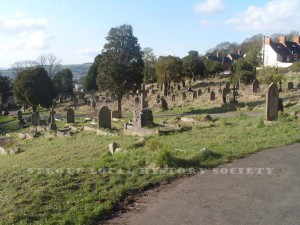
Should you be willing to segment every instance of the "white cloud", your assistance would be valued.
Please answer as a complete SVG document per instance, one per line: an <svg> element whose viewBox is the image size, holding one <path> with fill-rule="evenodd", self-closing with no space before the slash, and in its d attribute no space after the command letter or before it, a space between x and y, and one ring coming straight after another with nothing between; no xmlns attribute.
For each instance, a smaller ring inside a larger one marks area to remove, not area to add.
<svg viewBox="0 0 300 225"><path fill-rule="evenodd" d="M12 50L35 49L35 50L48 49L49 47L49 43L52 38L52 36L48 34L47 30L48 20L47 18L32 18L26 17L22 12L18 12L11 18L0 17L0 35L4 35L10 41L1 45L2 49Z"/></svg>
<svg viewBox="0 0 300 225"><path fill-rule="evenodd" d="M300 25L300 16L299 12L300 8L300 0L272 0L262 7L250 6L244 11L238 13L236 17L230 18L224 24L232 26L236 29L242 31L247 31L267 33L278 32L288 32L292 30L297 30Z"/></svg>
<svg viewBox="0 0 300 225"><path fill-rule="evenodd" d="M206 19L200 21L200 25L204 26L205 27L212 27L218 24L218 21L208 20L204 20Z"/></svg>
<svg viewBox="0 0 300 225"><path fill-rule="evenodd" d="M47 32L43 31L36 31L32 32L24 32L14 41L3 45L3 49L12 50L21 50L25 49L36 50L49 49L49 43L52 38Z"/></svg>
<svg viewBox="0 0 300 225"><path fill-rule="evenodd" d="M220 0L206 0L199 3L195 6L194 7L194 11L202 13L212 13L216 12L223 11L225 7L224 6L223 2Z"/></svg>

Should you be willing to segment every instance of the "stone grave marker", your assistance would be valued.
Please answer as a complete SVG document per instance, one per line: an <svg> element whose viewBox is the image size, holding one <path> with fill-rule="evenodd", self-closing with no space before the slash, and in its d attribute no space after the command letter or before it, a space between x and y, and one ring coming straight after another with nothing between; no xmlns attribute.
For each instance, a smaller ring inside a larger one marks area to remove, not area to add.
<svg viewBox="0 0 300 225"><path fill-rule="evenodd" d="M94 108L96 107L96 100L94 98L91 104L91 107Z"/></svg>
<svg viewBox="0 0 300 225"><path fill-rule="evenodd" d="M31 115L31 125L36 126L38 125L39 114L37 112L33 112Z"/></svg>
<svg viewBox="0 0 300 225"><path fill-rule="evenodd" d="M253 93L257 93L259 88L259 83L257 79L255 79L252 84L252 89Z"/></svg>
<svg viewBox="0 0 300 225"><path fill-rule="evenodd" d="M106 106L102 106L98 113L98 124L99 128L106 128L111 129L111 110Z"/></svg>
<svg viewBox="0 0 300 225"><path fill-rule="evenodd" d="M138 96L136 96L136 98L134 100L135 107L138 107L140 103L140 100Z"/></svg>
<svg viewBox="0 0 300 225"><path fill-rule="evenodd" d="M294 86L293 82L288 82L288 90L292 90L294 87Z"/></svg>
<svg viewBox="0 0 300 225"><path fill-rule="evenodd" d="M227 91L226 86L224 89L223 87L222 97L223 103L226 103L226 99Z"/></svg>
<svg viewBox="0 0 300 225"><path fill-rule="evenodd" d="M17 113L18 120L21 121L23 118L22 110L21 112L20 109Z"/></svg>
<svg viewBox="0 0 300 225"><path fill-rule="evenodd" d="M164 110L168 110L168 104L165 98L161 98L161 108Z"/></svg>
<svg viewBox="0 0 300 225"><path fill-rule="evenodd" d="M192 98L195 99L197 98L197 91L193 91L193 93Z"/></svg>
<svg viewBox="0 0 300 225"><path fill-rule="evenodd" d="M226 93L230 93L231 89L230 88L230 83L228 82L225 83Z"/></svg>
<svg viewBox="0 0 300 225"><path fill-rule="evenodd" d="M207 90L208 93L212 92L211 91L210 87L208 87Z"/></svg>
<svg viewBox="0 0 300 225"><path fill-rule="evenodd" d="M198 94L197 92L198 97L202 95L202 90L200 89L198 89Z"/></svg>
<svg viewBox="0 0 300 225"><path fill-rule="evenodd" d="M210 93L210 100L213 101L215 100L215 92L212 90Z"/></svg>
<svg viewBox="0 0 300 225"><path fill-rule="evenodd" d="M182 100L186 100L186 93L184 91L182 94Z"/></svg>
<svg viewBox="0 0 300 225"><path fill-rule="evenodd" d="M75 123L75 116L73 108L68 108L67 113L67 123Z"/></svg>
<svg viewBox="0 0 300 225"><path fill-rule="evenodd" d="M174 94L170 97L173 97L171 98L173 103L174 101L175 103L176 97L176 95Z"/></svg>
<svg viewBox="0 0 300 225"><path fill-rule="evenodd" d="M266 98L266 120L269 121L273 121L277 119L278 117L278 105L279 93L278 88L276 84L277 83L271 83L269 86Z"/></svg>

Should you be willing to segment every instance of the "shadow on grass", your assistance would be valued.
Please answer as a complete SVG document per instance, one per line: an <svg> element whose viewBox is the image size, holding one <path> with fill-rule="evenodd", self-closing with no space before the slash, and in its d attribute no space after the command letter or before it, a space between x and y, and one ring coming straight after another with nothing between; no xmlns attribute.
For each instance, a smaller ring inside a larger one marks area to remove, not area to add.
<svg viewBox="0 0 300 225"><path fill-rule="evenodd" d="M247 104L245 105L251 108L253 108L257 106L265 104L265 101L263 101L259 100L261 101L256 101L244 103Z"/></svg>
<svg viewBox="0 0 300 225"><path fill-rule="evenodd" d="M183 112L186 114L212 114L221 113L232 112L237 111L237 105L228 105L228 107L218 107L207 109L193 109L189 111Z"/></svg>

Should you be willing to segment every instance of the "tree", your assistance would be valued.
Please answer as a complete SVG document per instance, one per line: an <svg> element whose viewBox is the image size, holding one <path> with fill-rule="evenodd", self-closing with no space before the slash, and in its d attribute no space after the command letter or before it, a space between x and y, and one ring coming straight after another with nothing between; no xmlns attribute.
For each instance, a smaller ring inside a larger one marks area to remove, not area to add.
<svg viewBox="0 0 300 225"><path fill-rule="evenodd" d="M213 74L215 74L219 72L223 71L223 67L221 62L213 61L215 60L210 60L205 57L202 59L205 67L205 75L207 76Z"/></svg>
<svg viewBox="0 0 300 225"><path fill-rule="evenodd" d="M33 67L36 67L37 66L37 62L35 61L29 60L25 60L23 61L19 61L15 62L11 65L11 69L14 76L18 76L16 75L23 70Z"/></svg>
<svg viewBox="0 0 300 225"><path fill-rule="evenodd" d="M187 56L186 56L182 59L183 63L183 74L186 76L192 78L195 82L196 77L204 76L204 72L205 68L204 64L201 59L198 52L196 51L189 51Z"/></svg>
<svg viewBox="0 0 300 225"><path fill-rule="evenodd" d="M19 72L14 82L13 91L15 97L18 104L19 103L26 104L32 106L34 111L39 104L43 107L48 108L52 105L53 99L57 96L57 92L51 80L48 76L47 72L44 68L38 67L33 68L28 68L23 70Z"/></svg>
<svg viewBox="0 0 300 225"><path fill-rule="evenodd" d="M97 83L96 80L98 72L98 69L101 61L102 55L100 54L96 56L93 63L90 68L87 74L87 75L84 80L84 91L97 91L98 89Z"/></svg>
<svg viewBox="0 0 300 225"><path fill-rule="evenodd" d="M233 64L232 69L233 72L238 80L240 80L245 83L249 83L254 80L255 76L254 68L252 64L245 59L244 58L240 58Z"/></svg>
<svg viewBox="0 0 300 225"><path fill-rule="evenodd" d="M118 101L118 110L121 110L121 102L123 95L134 89L143 82L143 71L144 65L142 57L142 52L137 38L133 34L133 30L131 25L124 24L118 27L111 28L106 39L108 41L104 46L102 53L102 60L101 60L97 78L97 82L99 89L104 90L108 90L110 93L115 95Z"/></svg>
<svg viewBox="0 0 300 225"><path fill-rule="evenodd" d="M59 71L53 76L52 81L56 89L59 94L70 95L74 94L73 93L73 76L72 71L68 68L66 68Z"/></svg>
<svg viewBox="0 0 300 225"><path fill-rule="evenodd" d="M158 77L158 81L161 85L163 83L165 87L164 91L164 95L166 95L171 82L180 82L182 78L182 69L183 71L182 64L182 60L178 57L173 56L169 55L170 56L160 56L157 61L155 65L155 67L156 73Z"/></svg>
<svg viewBox="0 0 300 225"><path fill-rule="evenodd" d="M275 83L279 84L280 81L283 80L284 76L283 75L284 69L282 68L272 67L266 66L268 67L264 67L264 69L258 70L258 80L262 83L268 84Z"/></svg>
<svg viewBox="0 0 300 225"><path fill-rule="evenodd" d="M2 100L5 102L6 101L8 96L8 92L10 92L12 87L12 83L10 79L8 78L10 77L4 76L0 73L0 94L2 94ZM0 106L1 108L1 104Z"/></svg>
<svg viewBox="0 0 300 225"><path fill-rule="evenodd" d="M148 47L143 49L144 57L143 55L144 67L144 82L149 83L157 82L156 81L157 79L155 71L155 64L157 60L157 59L153 52L153 49Z"/></svg>
<svg viewBox="0 0 300 225"><path fill-rule="evenodd" d="M47 55L41 55L37 58L36 63L38 66L43 68L47 71L49 76L52 77L55 75L59 68L61 64L61 60L57 58L54 54L49 54Z"/></svg>

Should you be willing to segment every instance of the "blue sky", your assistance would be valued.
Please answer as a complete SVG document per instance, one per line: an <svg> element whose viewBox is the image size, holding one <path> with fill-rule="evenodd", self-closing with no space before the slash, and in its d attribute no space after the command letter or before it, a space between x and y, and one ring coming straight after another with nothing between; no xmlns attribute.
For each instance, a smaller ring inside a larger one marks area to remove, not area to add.
<svg viewBox="0 0 300 225"><path fill-rule="evenodd" d="M239 43L257 33L269 34L278 33L287 33L293 30L299 31L300 23L300 0L294 0L166 0L0 0L0 67L8 67L13 63L17 61L36 59L39 55L52 53L62 60L62 64L70 64L92 62L95 56L101 52L109 29L126 23L132 26L142 48L151 47L157 56L170 54L181 57L185 56L189 50L197 50L202 55L209 49L221 42L226 41Z"/></svg>

